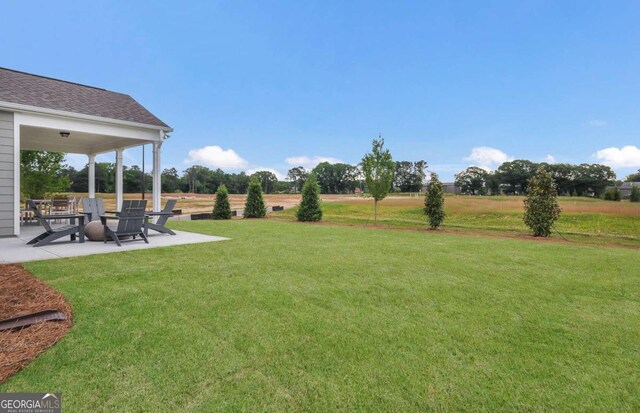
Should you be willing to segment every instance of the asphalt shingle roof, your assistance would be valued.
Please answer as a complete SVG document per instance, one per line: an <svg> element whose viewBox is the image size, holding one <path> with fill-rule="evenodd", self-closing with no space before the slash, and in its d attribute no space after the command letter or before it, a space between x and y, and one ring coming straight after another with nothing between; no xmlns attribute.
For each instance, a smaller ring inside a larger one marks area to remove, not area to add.
<svg viewBox="0 0 640 413"><path fill-rule="evenodd" d="M129 96L125 94L110 91L103 89L60 80L26 73L0 67L0 101L82 114L163 127L170 127Z"/></svg>

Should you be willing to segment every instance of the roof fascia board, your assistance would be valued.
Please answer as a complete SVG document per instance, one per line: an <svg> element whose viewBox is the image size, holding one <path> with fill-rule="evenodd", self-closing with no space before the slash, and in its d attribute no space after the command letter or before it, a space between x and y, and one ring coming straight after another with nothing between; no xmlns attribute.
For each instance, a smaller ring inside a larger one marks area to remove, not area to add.
<svg viewBox="0 0 640 413"><path fill-rule="evenodd" d="M0 101L0 110L16 111L21 112L46 114L48 115L79 119L110 124L114 124L132 127L158 130L166 132L173 132L173 128L120 120L96 116L58 110L40 107L9 102L4 101Z"/></svg>

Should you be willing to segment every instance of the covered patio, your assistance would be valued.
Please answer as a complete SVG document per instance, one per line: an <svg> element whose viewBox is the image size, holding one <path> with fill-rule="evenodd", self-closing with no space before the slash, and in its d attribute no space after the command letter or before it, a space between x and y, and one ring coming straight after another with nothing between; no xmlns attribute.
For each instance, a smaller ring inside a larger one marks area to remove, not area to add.
<svg viewBox="0 0 640 413"><path fill-rule="evenodd" d="M43 228L36 225L21 225L21 210L24 206L21 191L21 150L60 152L86 155L88 167L88 197L96 198L96 155L113 153L115 163L115 190L116 208L119 212L123 204L123 177L124 173L123 154L126 149L151 144L153 155L152 180L152 212L161 212L161 147L173 129L128 95L99 88L8 69L0 67L0 264L151 248L157 247L224 240L223 238L176 231L175 236L150 233L150 243L124 243L122 247L116 247L113 243L72 241L66 236L50 244L34 248L26 242L43 232Z"/></svg>
<svg viewBox="0 0 640 413"><path fill-rule="evenodd" d="M14 204L13 214L14 226L13 235L20 236L19 214L20 208L20 150L50 151L86 155L88 164L88 197L95 197L96 180L95 165L97 155L113 153L115 164L115 194L117 209L121 207L123 199L123 153L125 149L148 144L152 146L153 157L152 178L152 208L156 212L161 210L161 147L173 129L128 95L86 85L0 68L0 155L1 170L13 169L13 190L11 194L3 194L0 203L5 204L11 197ZM8 179L0 185L9 187L9 175L5 172L2 177Z"/></svg>
<svg viewBox="0 0 640 413"><path fill-rule="evenodd" d="M125 149L149 144L153 147L152 186L152 197L153 211L159 211L161 207L161 147L167 136L167 130L152 130L136 129L115 125L98 124L76 119L64 119L39 115L21 113L13 115L17 137L16 141L20 143L20 150L52 151L73 154L82 154L87 156L88 170L88 184L87 191L90 198L95 197L96 185L96 156L102 154L107 155L112 152L115 163L115 194L117 209L121 207L123 199L123 154ZM17 178L21 177L18 172Z"/></svg>
<svg viewBox="0 0 640 413"><path fill-rule="evenodd" d="M86 155L88 165L88 197L95 197L96 183L96 155L113 153L115 164L115 188L116 208L120 209L123 199L123 154L126 149L148 144L152 146L153 157L152 176L152 208L155 213L161 210L161 150L163 143L173 129L128 95L90 86L7 69L0 67L0 236L21 236L20 211L22 207L21 192L20 150L51 151Z"/></svg>

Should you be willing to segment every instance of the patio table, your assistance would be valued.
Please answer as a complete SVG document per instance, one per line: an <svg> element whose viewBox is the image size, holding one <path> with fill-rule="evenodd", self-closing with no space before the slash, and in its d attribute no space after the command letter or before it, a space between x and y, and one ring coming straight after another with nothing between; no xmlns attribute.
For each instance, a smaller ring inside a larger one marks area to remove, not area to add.
<svg viewBox="0 0 640 413"><path fill-rule="evenodd" d="M32 200L41 210L45 212L50 213L51 203L52 203L51 199L32 199Z"/></svg>

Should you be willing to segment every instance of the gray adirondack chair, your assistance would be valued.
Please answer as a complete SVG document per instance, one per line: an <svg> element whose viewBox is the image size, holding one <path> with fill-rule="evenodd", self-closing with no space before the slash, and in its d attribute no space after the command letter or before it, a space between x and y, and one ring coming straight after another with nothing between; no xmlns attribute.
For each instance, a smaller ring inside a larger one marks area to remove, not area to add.
<svg viewBox="0 0 640 413"><path fill-rule="evenodd" d="M147 204L147 200L124 200L123 203L121 211L115 213L118 215L120 214L122 210L126 209L135 208L139 208L146 209Z"/></svg>
<svg viewBox="0 0 640 413"><path fill-rule="evenodd" d="M166 227L166 223L169 217L173 216L173 210L176 204L177 200L173 199L168 200L161 212L147 212L147 216L157 216L158 218L155 223L147 222L147 228L158 232L173 235L177 235L170 228Z"/></svg>
<svg viewBox="0 0 640 413"><path fill-rule="evenodd" d="M87 218L88 222L100 220L100 216L105 214L103 199L99 198L83 198L81 201L83 212Z"/></svg>
<svg viewBox="0 0 640 413"><path fill-rule="evenodd" d="M121 246L122 240L129 237L133 240L142 240L148 244L146 233L146 224L147 218L145 209L147 200L129 200L123 202L122 209L115 215L101 215L100 218L104 228L104 241L106 243L110 239L114 241L117 246ZM111 228L107 225L108 220L117 220L118 224L115 230Z"/></svg>
<svg viewBox="0 0 640 413"><path fill-rule="evenodd" d="M72 242L76 239L76 234L78 234L80 243L84 243L84 215L76 214L43 215L38 206L32 200L28 200L27 204L29 208L33 213L36 219L46 231L31 240L27 244L37 247L47 245L53 241L69 235ZM71 223L60 227L52 228L48 221L58 219L69 219ZM75 219L78 219L79 224L75 224Z"/></svg>

